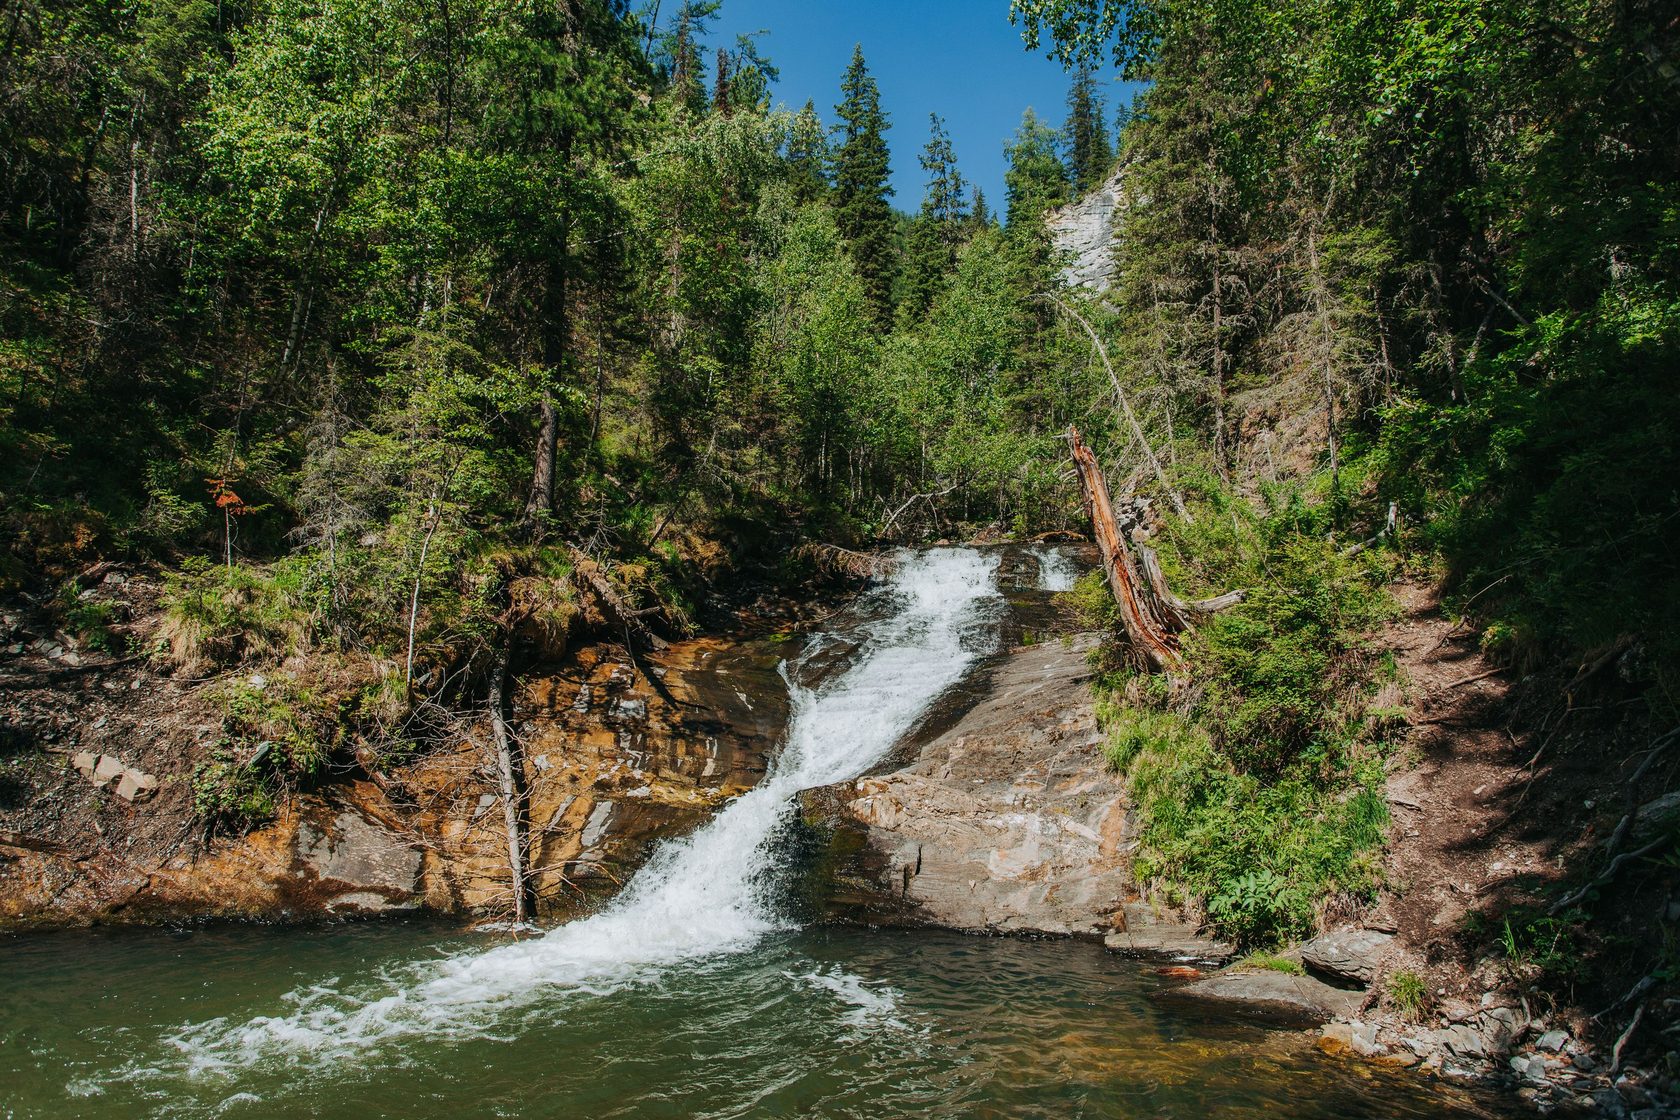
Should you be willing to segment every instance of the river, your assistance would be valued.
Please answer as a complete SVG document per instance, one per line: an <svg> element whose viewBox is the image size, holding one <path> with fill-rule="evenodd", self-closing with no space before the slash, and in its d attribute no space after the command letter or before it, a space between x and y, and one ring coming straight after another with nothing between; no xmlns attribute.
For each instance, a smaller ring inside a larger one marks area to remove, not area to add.
<svg viewBox="0 0 1680 1120"><path fill-rule="evenodd" d="M858 1116L1326 1117L1480 1115L1472 1100L1313 1055L1296 1037L1207 1019L1155 996L1165 983L1151 968L1087 945L802 926L791 916L781 843L797 792L866 773L997 644L1003 610L995 551L940 549L905 556L844 632L813 635L787 672L794 710L783 748L765 780L688 836L665 844L610 906L552 930L494 937L420 923L97 933L13 938L0 949L0 1104L5 1116L743 1117ZM842 665L807 687L801 664L839 649ZM1044 588L1065 587L1073 570L1049 554L1039 557Z"/></svg>

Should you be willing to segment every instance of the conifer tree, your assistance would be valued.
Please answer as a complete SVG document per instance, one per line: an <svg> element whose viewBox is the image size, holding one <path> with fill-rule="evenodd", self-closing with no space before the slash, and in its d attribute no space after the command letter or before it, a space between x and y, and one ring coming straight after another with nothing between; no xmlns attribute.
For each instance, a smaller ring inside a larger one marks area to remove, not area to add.
<svg viewBox="0 0 1680 1120"><path fill-rule="evenodd" d="M905 255L904 303L900 312L917 318L924 313L956 263L957 249L962 239L967 217L964 182L958 170L953 146L942 119L936 114L930 114L931 136L919 160L929 177L920 214L911 225Z"/></svg>
<svg viewBox="0 0 1680 1120"><path fill-rule="evenodd" d="M1067 135L1070 176L1075 192L1088 191L1100 185L1115 157L1104 117L1104 102L1090 67L1081 67L1075 74L1068 96L1068 115L1065 131Z"/></svg>
<svg viewBox="0 0 1680 1120"><path fill-rule="evenodd" d="M1046 210L1068 201L1069 187L1067 170L1058 153L1058 132L1044 123L1030 107L1024 114L1021 125L1005 149L1009 164L1005 174L1007 198L1007 221L1010 226L1041 219Z"/></svg>
<svg viewBox="0 0 1680 1120"><path fill-rule="evenodd" d="M827 198L830 189L829 166L831 155L826 133L812 101L808 101L792 121L785 145L785 158L795 201L804 204Z"/></svg>
<svg viewBox="0 0 1680 1120"><path fill-rule="evenodd" d="M890 162L884 133L890 126L879 104L879 87L868 71L861 48L858 44L842 84L842 102L836 106L842 143L835 158L834 173L836 219L865 287L878 324L890 326L893 308L894 250L894 216L887 198L893 193L888 181Z"/></svg>

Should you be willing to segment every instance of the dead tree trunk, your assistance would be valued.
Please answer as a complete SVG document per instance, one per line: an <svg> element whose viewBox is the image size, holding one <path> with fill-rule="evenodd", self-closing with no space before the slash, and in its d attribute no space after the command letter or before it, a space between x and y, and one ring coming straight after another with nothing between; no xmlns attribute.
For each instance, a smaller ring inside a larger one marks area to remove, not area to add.
<svg viewBox="0 0 1680 1120"><path fill-rule="evenodd" d="M489 710L497 761L499 789L503 805L511 883L514 901L514 921L523 923L529 916L529 893L524 859L525 843L522 815L524 796L522 768L515 756L515 745L506 721L507 673L512 638L498 648L492 664L489 693Z"/></svg>
<svg viewBox="0 0 1680 1120"><path fill-rule="evenodd" d="M1187 603L1169 591L1154 552L1145 546L1134 544L1122 530L1115 515L1106 479L1095 457L1075 426L1070 425L1067 434L1086 513L1091 522L1106 576L1130 645L1147 668L1156 672L1173 672L1183 666L1179 635L1192 629L1191 615L1212 613L1241 601L1244 593L1236 591L1211 599Z"/></svg>

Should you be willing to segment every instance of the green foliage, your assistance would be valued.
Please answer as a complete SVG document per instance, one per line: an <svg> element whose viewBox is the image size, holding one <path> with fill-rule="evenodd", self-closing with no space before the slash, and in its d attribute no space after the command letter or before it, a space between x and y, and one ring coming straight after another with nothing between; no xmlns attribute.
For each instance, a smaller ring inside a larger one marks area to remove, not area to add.
<svg viewBox="0 0 1680 1120"><path fill-rule="evenodd" d="M1261 951L1248 954L1238 963L1238 967L1256 970L1271 971L1289 975L1300 976L1305 975L1305 969L1298 961Z"/></svg>
<svg viewBox="0 0 1680 1120"><path fill-rule="evenodd" d="M1535 910L1519 908L1504 916L1500 925L1497 940L1506 971L1514 981L1529 983L1544 981L1551 983L1570 983L1580 978L1584 964L1582 926L1588 916L1578 910L1554 916Z"/></svg>
<svg viewBox="0 0 1680 1120"><path fill-rule="evenodd" d="M868 71L860 44L855 51L841 86L842 100L835 110L840 120L841 143L835 154L833 172L836 219L867 291L877 322L885 326L892 321L892 293L894 268L893 219L888 199L893 192L889 184L890 160L884 134L890 126L880 106L878 85Z"/></svg>
<svg viewBox="0 0 1680 1120"><path fill-rule="evenodd" d="M195 769L192 780L194 813L212 826L242 831L273 817L278 807L277 797L266 774L239 760L231 750L220 748Z"/></svg>
<svg viewBox="0 0 1680 1120"><path fill-rule="evenodd" d="M1404 1019L1415 1022L1422 1017L1428 1003L1428 990L1424 978L1416 972L1406 969L1398 969L1386 976L1385 993L1389 1002Z"/></svg>
<svg viewBox="0 0 1680 1120"><path fill-rule="evenodd" d="M1181 900L1200 902L1213 926L1245 945L1269 945L1310 933L1321 905L1334 895L1368 896L1379 883L1381 850L1388 821L1383 774L1383 720L1370 718L1371 698L1393 667L1362 648L1368 631L1391 613L1379 557L1345 557L1339 544L1323 537L1329 515L1299 490L1272 489L1260 511L1208 480L1194 508L1195 522L1172 520L1158 543L1173 584L1196 594L1242 587L1245 601L1204 621L1185 643L1186 674L1173 686L1162 677L1110 678L1098 709L1109 765L1125 776L1140 813L1142 844L1134 865L1139 880Z"/></svg>
<svg viewBox="0 0 1680 1120"><path fill-rule="evenodd" d="M1041 120L1030 107L1024 114L1018 130L1006 145L1005 152L1009 164L1005 174L1007 201L1007 221L1010 226L1019 228L1039 223L1045 211L1068 200L1070 192L1067 170L1059 154L1059 133Z"/></svg>

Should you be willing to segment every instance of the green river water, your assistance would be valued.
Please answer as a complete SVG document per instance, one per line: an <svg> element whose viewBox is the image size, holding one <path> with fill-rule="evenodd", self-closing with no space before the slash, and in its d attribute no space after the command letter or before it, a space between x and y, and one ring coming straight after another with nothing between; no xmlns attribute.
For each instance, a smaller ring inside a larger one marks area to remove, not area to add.
<svg viewBox="0 0 1680 1120"><path fill-rule="evenodd" d="M556 992L489 1022L471 1039L407 1037L317 1062L308 1051L238 1069L191 1068L178 1040L185 1024L286 1014L313 984L381 981L427 957L474 952L505 938L422 923L289 928L231 927L192 932L120 931L16 937L0 943L0 1115L7 1117L521 1117L542 1118L903 1117L1373 1118L1487 1116L1495 1105L1405 1074L1389 1074L1319 1056L1297 1034L1205 1019L1156 995L1168 983L1149 967L1086 944L826 928L770 936L749 952L670 970L624 989Z"/></svg>

